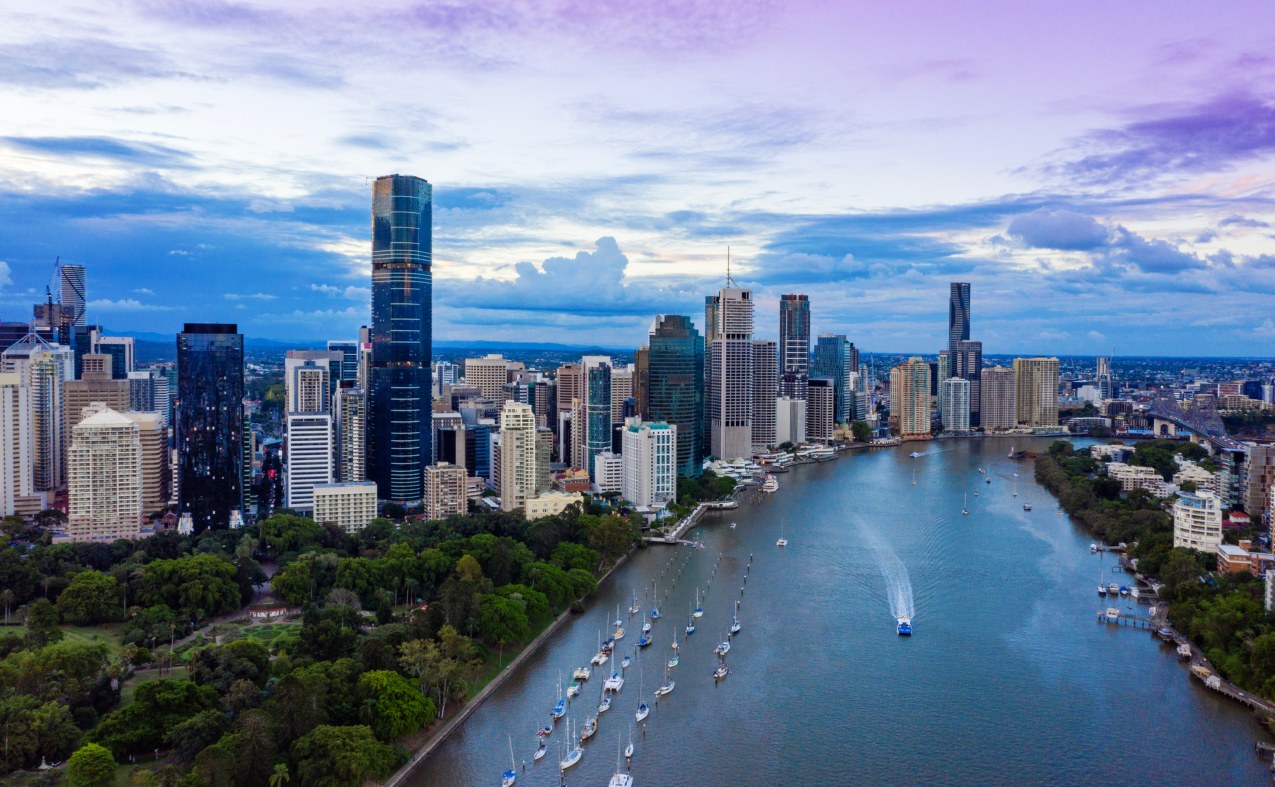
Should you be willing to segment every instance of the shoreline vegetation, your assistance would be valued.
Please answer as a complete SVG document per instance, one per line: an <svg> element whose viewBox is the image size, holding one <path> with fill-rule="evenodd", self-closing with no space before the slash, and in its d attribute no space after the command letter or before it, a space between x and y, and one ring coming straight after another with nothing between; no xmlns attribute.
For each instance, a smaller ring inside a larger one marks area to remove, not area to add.
<svg viewBox="0 0 1275 787"><path fill-rule="evenodd" d="M1036 460L1035 479L1055 496L1062 510L1104 544L1128 544L1127 557L1141 575L1158 584L1158 597L1169 604L1168 618L1173 627L1204 655L1223 679L1258 697L1275 701L1275 615L1264 611L1264 582L1249 573L1217 573L1216 556L1174 546L1171 501L1160 501L1142 489L1122 494L1119 481L1107 477L1101 463L1090 457L1088 449L1075 450L1069 441L1057 441ZM1190 443L1157 440L1137 443L1130 463L1155 468L1163 474L1171 472L1173 453L1204 451ZM1275 719L1257 714L1268 730L1275 734Z"/></svg>

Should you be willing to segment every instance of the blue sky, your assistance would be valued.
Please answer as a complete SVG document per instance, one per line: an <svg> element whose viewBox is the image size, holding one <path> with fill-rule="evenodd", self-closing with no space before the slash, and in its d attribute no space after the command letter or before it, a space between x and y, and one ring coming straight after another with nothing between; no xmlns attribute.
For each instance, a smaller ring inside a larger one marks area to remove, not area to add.
<svg viewBox="0 0 1275 787"><path fill-rule="evenodd" d="M280 0L114 0L105 4L21 0L0 10L0 279L0 318L25 320L50 279L54 257L87 265L91 318L114 331L175 331L183 321L236 321L251 336L285 339L347 338L368 320L370 177L395 172L420 175L435 184L435 337L638 345L656 312L688 313L701 323L703 296L722 284L728 245L737 281L757 291L759 336L774 336L781 292L809 293L815 330L843 332L868 351L935 351L945 340L947 282L973 282L974 333L990 353L1275 354L1275 8L1269 2L1070 4L768 2L427 2L299 3Z"/></svg>

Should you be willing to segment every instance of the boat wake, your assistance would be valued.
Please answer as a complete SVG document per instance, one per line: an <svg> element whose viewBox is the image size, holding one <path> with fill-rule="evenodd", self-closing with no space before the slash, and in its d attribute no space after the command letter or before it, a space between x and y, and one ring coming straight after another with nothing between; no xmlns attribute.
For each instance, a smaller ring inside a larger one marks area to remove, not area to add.
<svg viewBox="0 0 1275 787"><path fill-rule="evenodd" d="M914 617L915 611L912 585L906 567L891 548L869 529L864 527L863 532L876 555L878 566L886 583L886 589L894 618L906 617L910 619Z"/></svg>

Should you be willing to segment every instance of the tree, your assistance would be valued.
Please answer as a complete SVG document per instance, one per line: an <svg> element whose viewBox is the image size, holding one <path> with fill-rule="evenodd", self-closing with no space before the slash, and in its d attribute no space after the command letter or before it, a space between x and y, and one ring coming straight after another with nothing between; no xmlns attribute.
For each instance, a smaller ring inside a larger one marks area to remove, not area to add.
<svg viewBox="0 0 1275 787"><path fill-rule="evenodd" d="M377 670L363 673L358 684L360 696L371 703L371 716L369 724L378 739L388 741L421 728L435 713L434 703L427 699L404 678L396 672L385 670Z"/></svg>
<svg viewBox="0 0 1275 787"><path fill-rule="evenodd" d="M225 695L236 681L246 680L262 688L269 675L269 654L264 645L251 640L239 640L220 646L211 646L198 649L190 657L190 677L196 684L213 686L220 695Z"/></svg>
<svg viewBox="0 0 1275 787"><path fill-rule="evenodd" d="M172 749L174 754L184 762L190 762L205 748L216 743L226 731L227 725L225 716L219 709L208 709L188 718L166 732L165 741Z"/></svg>
<svg viewBox="0 0 1275 787"><path fill-rule="evenodd" d="M143 568L136 595L138 603L144 606L164 604L189 619L199 620L231 611L239 606L240 597L239 588L235 580L236 566L221 555L198 554L180 558L153 560Z"/></svg>
<svg viewBox="0 0 1275 787"><path fill-rule="evenodd" d="M137 687L132 703L108 715L88 734L90 739L105 746L118 756L152 750L163 744L165 733L187 719L209 709L220 709L220 704L215 690L207 686L199 686L188 680L160 679L144 683Z"/></svg>
<svg viewBox="0 0 1275 787"><path fill-rule="evenodd" d="M387 777L398 764L399 758L393 747L378 742L368 726L342 726L320 725L292 745L291 756L296 765L299 782L306 787L357 787L367 780Z"/></svg>
<svg viewBox="0 0 1275 787"><path fill-rule="evenodd" d="M871 442L873 438L873 432L871 427L866 421L856 420L851 423L851 430L854 441L866 443Z"/></svg>
<svg viewBox="0 0 1275 787"><path fill-rule="evenodd" d="M107 787L113 783L116 763L110 751L99 745L92 743L87 743L72 755L67 764L67 787Z"/></svg>
<svg viewBox="0 0 1275 787"><path fill-rule="evenodd" d="M62 639L63 633L59 627L61 622L60 615L55 605L46 599L40 598L30 603L27 607L27 643L29 647L39 647Z"/></svg>
<svg viewBox="0 0 1275 787"><path fill-rule="evenodd" d="M58 597L57 606L64 620L77 625L93 624L119 619L121 611L121 596L118 582L114 576L93 570L86 570L78 573L73 577L70 584Z"/></svg>
<svg viewBox="0 0 1275 787"><path fill-rule="evenodd" d="M629 519L615 514L609 514L603 518L599 524L592 529L588 536L589 547L598 552L606 563L613 563L631 550L638 539L638 532Z"/></svg>
<svg viewBox="0 0 1275 787"><path fill-rule="evenodd" d="M64 760L74 749L81 735L67 705L59 701L42 702L33 696L12 695L0 700L0 735L4 742L4 748L0 750L0 773L5 773L21 768L35 767L42 758L49 761Z"/></svg>
<svg viewBox="0 0 1275 787"><path fill-rule="evenodd" d="M483 594L480 599L480 607L478 629L482 637L491 642L496 642L501 646L521 639L527 635L529 627L528 620L524 605L512 599L493 594Z"/></svg>
<svg viewBox="0 0 1275 787"><path fill-rule="evenodd" d="M434 666L443 656L437 643L432 640L412 640L401 644L400 649L400 666L416 678L422 694L427 695L431 686L430 682L434 675Z"/></svg>
<svg viewBox="0 0 1275 787"><path fill-rule="evenodd" d="M268 783L268 787L284 787L290 780L290 773L287 765L283 763L276 763Z"/></svg>

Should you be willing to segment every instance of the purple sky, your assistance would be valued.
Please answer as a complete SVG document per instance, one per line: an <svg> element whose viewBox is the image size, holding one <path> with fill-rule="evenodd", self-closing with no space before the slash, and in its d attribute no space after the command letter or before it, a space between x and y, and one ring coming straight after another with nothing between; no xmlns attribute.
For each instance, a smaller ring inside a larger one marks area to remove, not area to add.
<svg viewBox="0 0 1275 787"><path fill-rule="evenodd" d="M1275 3L1241 3L663 2L353 2L17 1L0 11L0 318L25 320L57 257L88 265L92 319L116 331L172 331L184 321L237 321L250 336L344 338L368 320L368 177L394 172L418 174L435 184L435 336L450 339L641 342L655 312L685 312L701 323L703 296L721 284L729 244L738 280L757 290L759 334L774 336L780 292L809 293L816 331L846 332L865 350L934 352L945 340L947 281L974 282L974 332L990 352L1275 355Z"/></svg>

